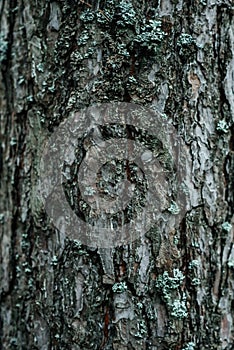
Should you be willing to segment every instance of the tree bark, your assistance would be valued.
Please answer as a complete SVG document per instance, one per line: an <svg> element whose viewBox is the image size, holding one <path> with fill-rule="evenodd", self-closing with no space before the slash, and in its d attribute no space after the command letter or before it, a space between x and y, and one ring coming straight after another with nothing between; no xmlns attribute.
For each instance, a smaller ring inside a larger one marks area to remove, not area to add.
<svg viewBox="0 0 234 350"><path fill-rule="evenodd" d="M74 0L46 1L2 0L0 4L1 33L0 44L1 79L0 83L1 127L1 197L0 210L1 232L1 349L71 349L75 350L102 349L155 349L190 350L201 349L232 350L234 342L234 251L233 247L234 181L234 38L233 3L228 0L181 1L174 0L150 1L78 1ZM174 127L188 151L190 167L186 171L187 198L189 208L176 229L165 232L161 224L155 225L141 238L112 249L92 248L67 237L52 225L36 191L40 170L40 161L46 142L61 123L71 114L96 103L104 103L112 101L132 103L159 111Z"/></svg>

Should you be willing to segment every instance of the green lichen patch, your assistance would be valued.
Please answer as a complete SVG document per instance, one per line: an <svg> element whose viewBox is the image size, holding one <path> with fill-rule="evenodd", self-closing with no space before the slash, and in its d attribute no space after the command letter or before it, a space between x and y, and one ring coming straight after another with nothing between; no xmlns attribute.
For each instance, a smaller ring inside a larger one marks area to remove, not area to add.
<svg viewBox="0 0 234 350"><path fill-rule="evenodd" d="M180 209L176 202L172 201L170 207L168 209L169 212L175 215L179 213L180 211Z"/></svg>
<svg viewBox="0 0 234 350"><path fill-rule="evenodd" d="M221 227L222 227L223 230L229 232L231 231L232 227L232 225L228 222L224 222Z"/></svg>
<svg viewBox="0 0 234 350"><path fill-rule="evenodd" d="M224 120L220 120L217 124L216 128L217 130L218 131L222 133L228 133L229 131L229 127L226 121Z"/></svg>
<svg viewBox="0 0 234 350"><path fill-rule="evenodd" d="M185 347L184 346L182 350L195 350L195 343L194 342L190 342L186 344Z"/></svg>
<svg viewBox="0 0 234 350"><path fill-rule="evenodd" d="M188 316L187 309L185 301L181 300L175 300L171 305L171 316L175 317L173 318L181 319L186 318Z"/></svg>
<svg viewBox="0 0 234 350"><path fill-rule="evenodd" d="M141 44L139 45L143 47L148 49L146 50L151 50L156 53L157 51L158 53L158 44L163 40L166 35L165 33L162 29L162 22L159 20L154 20L156 19L152 20L147 21L149 22L144 22L141 26L140 33L136 36L135 41L135 42Z"/></svg>
<svg viewBox="0 0 234 350"><path fill-rule="evenodd" d="M182 272L178 269L174 269L173 272L173 276L170 276L167 270L162 274L164 275L159 275L156 281L156 288L161 291L163 296L164 300L169 301L171 300L171 295L172 291L177 289L183 282L185 277Z"/></svg>
<svg viewBox="0 0 234 350"><path fill-rule="evenodd" d="M91 23L95 18L95 12L90 9L87 9L83 11L80 15L79 19L84 23Z"/></svg>
<svg viewBox="0 0 234 350"><path fill-rule="evenodd" d="M136 23L137 17L136 13L132 4L130 1L124 1L126 0L122 1L117 5L117 15L116 13L117 21L117 25L124 27L133 25Z"/></svg>
<svg viewBox="0 0 234 350"><path fill-rule="evenodd" d="M0 34L0 63L4 61L5 60L6 60L7 51L8 47L8 42L6 38L3 34Z"/></svg>
<svg viewBox="0 0 234 350"><path fill-rule="evenodd" d="M184 295L182 300L177 297L178 293L180 287L184 281L185 277L182 272L178 269L173 269L173 276L169 275L168 271L164 271L163 275L158 276L157 280L155 285L157 289L162 296L162 298L165 302L169 313L171 317L178 319L182 319L188 316L186 304L186 299Z"/></svg>
<svg viewBox="0 0 234 350"><path fill-rule="evenodd" d="M228 267L230 268L234 268L234 259L229 259L227 263Z"/></svg>
<svg viewBox="0 0 234 350"><path fill-rule="evenodd" d="M179 37L177 41L177 46L179 54L182 57L180 58L188 59L190 55L196 51L196 47L197 48L195 39L189 34L185 33L182 33Z"/></svg>
<svg viewBox="0 0 234 350"><path fill-rule="evenodd" d="M200 263L199 262L198 260L192 260L189 264L188 268L190 269L188 270L191 270L198 267Z"/></svg>
<svg viewBox="0 0 234 350"><path fill-rule="evenodd" d="M112 287L113 292L116 293L122 293L126 291L127 290L127 286L125 282L118 282L120 283L115 283Z"/></svg>

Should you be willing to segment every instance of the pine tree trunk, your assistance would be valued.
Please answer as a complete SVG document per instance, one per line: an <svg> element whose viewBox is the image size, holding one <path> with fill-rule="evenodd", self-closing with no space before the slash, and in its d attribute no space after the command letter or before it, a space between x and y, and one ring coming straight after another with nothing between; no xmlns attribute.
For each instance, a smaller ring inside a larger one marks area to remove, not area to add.
<svg viewBox="0 0 234 350"><path fill-rule="evenodd" d="M232 0L187 1L183 0L142 1L138 0L79 1L73 0L47 1L0 0L1 28L0 45L1 79L0 83L1 119L1 200L0 204L1 238L1 349L71 349L75 350L102 349L125 350L129 349L186 350L204 349L231 350L234 345L234 251L233 247L234 179L234 25ZM105 248L85 245L67 236L51 224L49 216L39 198L37 188L42 156L45 144L61 123L73 113L97 103L101 104L114 101L132 103L159 111L167 122L172 124L187 151L186 184L186 210L178 226L165 232L162 224L155 224L146 234L131 242L127 241L121 246Z"/></svg>

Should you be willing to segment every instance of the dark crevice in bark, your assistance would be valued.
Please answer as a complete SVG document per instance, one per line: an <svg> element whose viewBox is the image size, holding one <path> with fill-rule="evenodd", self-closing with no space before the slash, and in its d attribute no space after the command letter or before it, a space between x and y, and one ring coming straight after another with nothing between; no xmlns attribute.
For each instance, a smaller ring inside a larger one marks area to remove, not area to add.
<svg viewBox="0 0 234 350"><path fill-rule="evenodd" d="M231 221L232 218L234 214L234 195L233 191L234 185L234 170L233 172L234 166L234 124L233 124L230 129L231 134L229 142L229 148L230 150L228 154L225 158L224 164L223 166L223 170L225 181L225 199L228 204L228 211L227 218L226 218L228 222Z"/></svg>
<svg viewBox="0 0 234 350"><path fill-rule="evenodd" d="M11 60L12 50L14 35L14 28L16 16L16 13L17 1L12 1L10 2L9 7L8 19L9 23L8 28L8 34L7 41L8 43L6 53L6 57L2 64L2 71L5 88L6 95L7 107L9 114L11 114L13 109L14 93L13 82L12 78L11 65Z"/></svg>
<svg viewBox="0 0 234 350"><path fill-rule="evenodd" d="M5 94L7 109L8 118L5 124L5 136L11 134L13 127L12 122L14 118L13 108L14 98L13 96L14 92L12 76L11 67L11 60L13 41L14 25L15 23L16 13L15 9L17 5L17 1L12 1L9 6L8 23L8 39L7 37L8 44L6 52L6 58L3 62L1 69L2 70L3 82L5 86ZM9 284L9 290L2 293L1 299L3 300L9 295L13 292L14 286L16 282L16 265L15 254L16 236L18 213L19 200L12 194L12 197L14 205L14 212L12 212L12 217L11 246L11 276ZM15 185L17 188L18 182L18 177L14 175ZM15 157L15 152L13 152L12 157ZM12 168L12 172L14 171Z"/></svg>

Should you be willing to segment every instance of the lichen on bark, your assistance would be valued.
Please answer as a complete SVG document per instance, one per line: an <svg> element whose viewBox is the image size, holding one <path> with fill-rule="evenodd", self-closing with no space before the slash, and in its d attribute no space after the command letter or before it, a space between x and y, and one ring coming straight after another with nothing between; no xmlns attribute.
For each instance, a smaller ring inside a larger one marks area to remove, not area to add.
<svg viewBox="0 0 234 350"><path fill-rule="evenodd" d="M0 202L1 244L1 349L172 349L204 349L231 350L233 346L233 258L233 214L234 202L233 189L234 111L233 88L233 6L231 1L143 1L45 1L3 0L0 6L1 33L0 44L1 79L0 85L1 131L1 194L5 198ZM85 246L53 228L34 190L40 169L40 159L46 142L52 133L68 115L92 104L111 101L132 102L158 110L172 123L188 148L192 164L186 175L187 192L190 208L179 227L172 231L165 233L160 225L151 229L144 238L114 249L106 259L101 250ZM170 306L166 301L158 280L166 273L168 281L173 279L175 270L183 273L183 278L170 295ZM103 279L105 267L111 259L112 277Z"/></svg>

